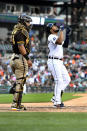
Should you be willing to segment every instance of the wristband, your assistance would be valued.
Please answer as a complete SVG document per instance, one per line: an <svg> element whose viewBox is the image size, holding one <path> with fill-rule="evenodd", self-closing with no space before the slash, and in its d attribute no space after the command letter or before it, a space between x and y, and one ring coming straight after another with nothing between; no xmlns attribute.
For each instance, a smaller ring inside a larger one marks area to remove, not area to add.
<svg viewBox="0 0 87 131"><path fill-rule="evenodd" d="M23 55L26 60L29 60L29 58L27 54Z"/></svg>

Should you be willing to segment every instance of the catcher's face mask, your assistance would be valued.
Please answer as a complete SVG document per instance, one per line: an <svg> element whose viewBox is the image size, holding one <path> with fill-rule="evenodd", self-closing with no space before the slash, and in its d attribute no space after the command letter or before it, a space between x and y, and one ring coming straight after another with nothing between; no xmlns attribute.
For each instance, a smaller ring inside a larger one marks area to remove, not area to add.
<svg viewBox="0 0 87 131"><path fill-rule="evenodd" d="M31 23L32 22L26 21L25 24L26 22L26 26L28 30L31 30L33 26Z"/></svg>
<svg viewBox="0 0 87 131"><path fill-rule="evenodd" d="M18 17L18 22L24 25L28 31L32 28L32 23L31 25L32 20L31 17L25 14L23 14Z"/></svg>

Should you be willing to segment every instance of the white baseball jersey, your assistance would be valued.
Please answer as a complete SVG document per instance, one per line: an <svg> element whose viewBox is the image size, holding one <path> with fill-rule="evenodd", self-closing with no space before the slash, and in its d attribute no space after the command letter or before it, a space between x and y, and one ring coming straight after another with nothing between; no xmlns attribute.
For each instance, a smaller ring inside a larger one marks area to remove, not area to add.
<svg viewBox="0 0 87 131"><path fill-rule="evenodd" d="M60 45L55 44L55 43L58 38L58 36L54 34L50 34L52 35L49 35L48 40L48 45L49 51L50 51L48 55L49 57L50 55L50 58L48 57L48 61L47 60L48 68L51 72L54 79L55 84L54 93L55 96L53 97L55 98L54 105L61 104L61 91L65 90L65 89L69 83L70 81L70 77L65 66L64 65L62 60L60 60L62 57L63 59L63 49L62 45L64 44ZM59 58L59 59L55 59L55 57L58 58Z"/></svg>
<svg viewBox="0 0 87 131"><path fill-rule="evenodd" d="M48 40L48 45L49 51L50 51L48 56L54 57L58 57L59 59L63 58L63 49L62 45L59 45L55 44L55 43L58 38L58 36L54 34L50 34L52 35L49 35Z"/></svg>

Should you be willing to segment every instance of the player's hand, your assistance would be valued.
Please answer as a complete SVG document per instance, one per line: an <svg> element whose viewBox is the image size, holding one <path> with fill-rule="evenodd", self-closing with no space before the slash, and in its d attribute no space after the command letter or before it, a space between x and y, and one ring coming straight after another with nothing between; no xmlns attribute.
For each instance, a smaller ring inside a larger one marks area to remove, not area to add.
<svg viewBox="0 0 87 131"><path fill-rule="evenodd" d="M29 67L32 67L32 63L29 59L27 62Z"/></svg>
<svg viewBox="0 0 87 131"><path fill-rule="evenodd" d="M61 25L60 28L61 32L62 31L65 29L64 25Z"/></svg>

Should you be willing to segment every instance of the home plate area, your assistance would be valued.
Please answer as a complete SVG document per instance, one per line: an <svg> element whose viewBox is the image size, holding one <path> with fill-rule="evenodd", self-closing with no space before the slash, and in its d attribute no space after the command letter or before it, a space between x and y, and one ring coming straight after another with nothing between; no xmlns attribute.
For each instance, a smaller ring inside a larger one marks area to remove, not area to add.
<svg viewBox="0 0 87 131"><path fill-rule="evenodd" d="M17 112L87 112L87 93L82 93L84 94L75 94L80 96L82 97L78 98L67 101L64 102L65 107L60 109L58 108L53 107L53 103L51 102L50 102L44 103L46 102L42 103L21 103L24 104L25 107L27 107L27 110L14 111ZM0 104L0 112L13 112L11 109L11 104Z"/></svg>
<svg viewBox="0 0 87 131"><path fill-rule="evenodd" d="M56 108L52 106L27 106L27 110L13 111L11 109L11 105L9 104L10 105L5 105L3 103L1 107L0 105L0 112L87 112L87 106L66 106L63 108L58 109L60 108Z"/></svg>

